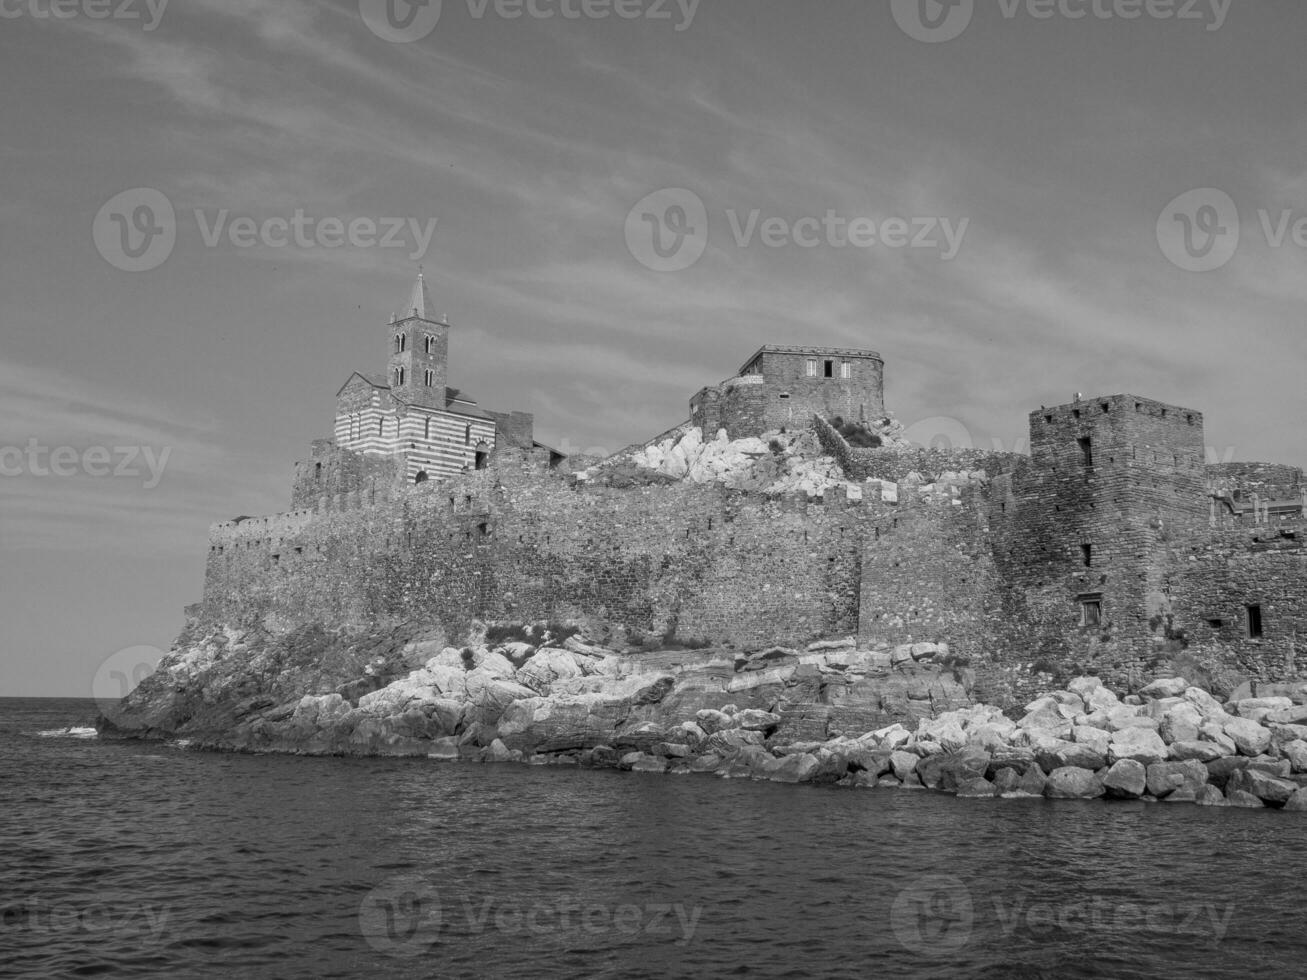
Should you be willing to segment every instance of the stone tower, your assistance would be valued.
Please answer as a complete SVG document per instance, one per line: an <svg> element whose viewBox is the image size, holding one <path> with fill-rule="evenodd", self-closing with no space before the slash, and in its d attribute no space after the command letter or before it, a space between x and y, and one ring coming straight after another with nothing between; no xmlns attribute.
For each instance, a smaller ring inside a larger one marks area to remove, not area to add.
<svg viewBox="0 0 1307 980"><path fill-rule="evenodd" d="M445 409L448 374L448 334L450 327L445 317L436 318L423 274L420 273L405 311L392 319L388 327L390 354L388 365L388 381L395 396L408 405L439 409Z"/></svg>
<svg viewBox="0 0 1307 980"><path fill-rule="evenodd" d="M1205 491L1204 417L1197 411L1128 394L1085 398L1030 414L1031 465L1017 481L1017 496L1001 521L1011 533L998 549L1028 617L1044 635L1069 637L1069 652L1083 665L1142 669L1154 636L1165 631L1170 602L1166 571L1168 548L1208 522L1210 500Z"/></svg>

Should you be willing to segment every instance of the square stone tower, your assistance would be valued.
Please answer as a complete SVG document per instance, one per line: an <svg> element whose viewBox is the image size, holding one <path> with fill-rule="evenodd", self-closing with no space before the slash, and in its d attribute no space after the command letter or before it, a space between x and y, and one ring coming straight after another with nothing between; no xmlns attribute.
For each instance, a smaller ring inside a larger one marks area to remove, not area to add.
<svg viewBox="0 0 1307 980"><path fill-rule="evenodd" d="M391 352L388 364L388 380L393 394L407 405L438 409L445 409L448 378L448 334L450 328L446 318L436 319L423 275L419 275L407 311L393 318L388 329L392 335Z"/></svg>

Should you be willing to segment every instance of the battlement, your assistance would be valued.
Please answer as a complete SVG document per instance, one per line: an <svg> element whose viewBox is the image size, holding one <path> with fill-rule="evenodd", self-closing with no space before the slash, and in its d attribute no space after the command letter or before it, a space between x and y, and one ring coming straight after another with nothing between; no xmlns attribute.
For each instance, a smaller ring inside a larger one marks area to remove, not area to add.
<svg viewBox="0 0 1307 980"><path fill-rule="evenodd" d="M1204 421L1201 412L1132 395L1115 395L1087 399L1052 408L1044 408L1030 414L1031 456L1038 464L1055 468L1086 465L1091 467L1143 465L1160 472L1185 471L1197 475L1205 464Z"/></svg>

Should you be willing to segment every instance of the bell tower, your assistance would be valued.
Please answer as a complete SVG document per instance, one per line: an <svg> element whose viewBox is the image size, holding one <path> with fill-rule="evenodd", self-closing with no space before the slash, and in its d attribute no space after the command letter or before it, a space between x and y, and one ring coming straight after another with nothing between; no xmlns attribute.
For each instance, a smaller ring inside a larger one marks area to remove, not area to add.
<svg viewBox="0 0 1307 980"><path fill-rule="evenodd" d="M388 327L389 360L388 365L388 381L396 398L410 405L444 410L446 401L448 340L450 326L445 316L436 317L424 277L420 271L407 306L402 314L393 317Z"/></svg>

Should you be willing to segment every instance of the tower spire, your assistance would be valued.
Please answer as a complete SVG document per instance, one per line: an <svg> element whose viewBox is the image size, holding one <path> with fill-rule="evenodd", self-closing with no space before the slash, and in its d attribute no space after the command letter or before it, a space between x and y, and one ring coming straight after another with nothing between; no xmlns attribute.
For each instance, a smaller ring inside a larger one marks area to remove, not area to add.
<svg viewBox="0 0 1307 980"><path fill-rule="evenodd" d="M405 311L405 318L414 317L431 322L436 322L433 305L425 282L424 273L420 270L408 305Z"/></svg>

